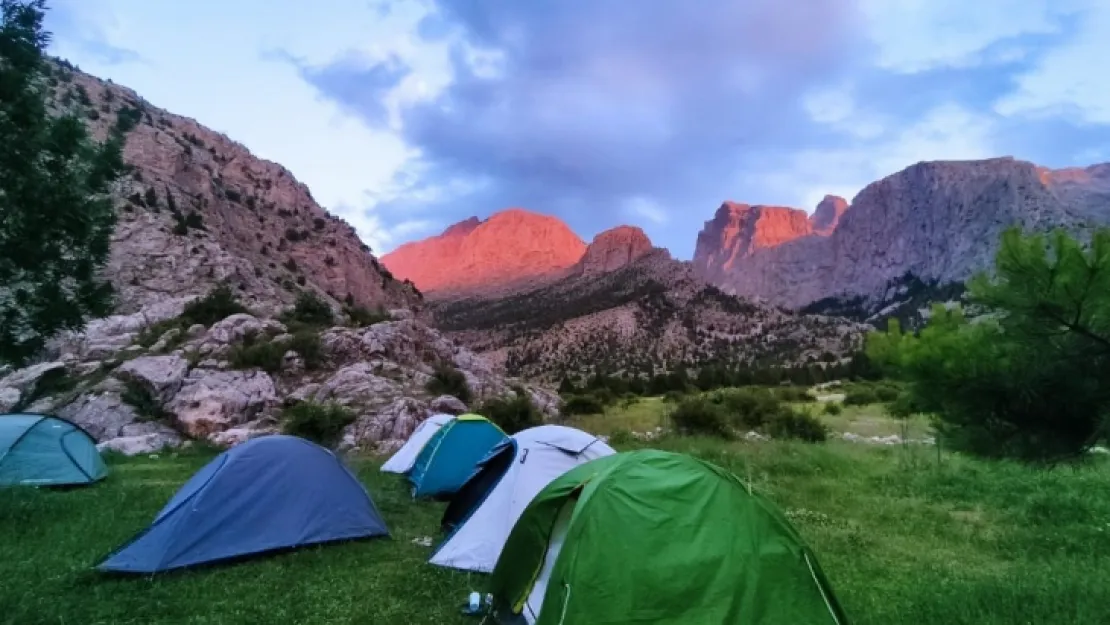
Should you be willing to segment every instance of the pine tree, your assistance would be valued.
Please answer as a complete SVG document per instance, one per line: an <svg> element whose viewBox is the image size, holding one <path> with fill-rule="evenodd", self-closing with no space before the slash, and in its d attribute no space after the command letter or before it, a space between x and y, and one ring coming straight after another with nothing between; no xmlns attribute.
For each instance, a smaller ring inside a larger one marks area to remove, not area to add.
<svg viewBox="0 0 1110 625"><path fill-rule="evenodd" d="M107 314L111 311L112 288L96 274L107 258L116 215L107 191L122 171L122 137L118 132L102 145L92 142L83 123L73 115L51 116L47 104L47 79L51 69L45 52L50 36L43 28L45 0L0 0L0 217L0 361L22 364L42 348L47 338L61 330L81 328L88 317Z"/></svg>

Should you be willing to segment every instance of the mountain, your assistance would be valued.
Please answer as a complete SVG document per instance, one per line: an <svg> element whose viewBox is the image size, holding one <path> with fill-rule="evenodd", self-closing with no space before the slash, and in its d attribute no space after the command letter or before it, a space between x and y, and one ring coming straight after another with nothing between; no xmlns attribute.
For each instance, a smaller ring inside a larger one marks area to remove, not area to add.
<svg viewBox="0 0 1110 625"><path fill-rule="evenodd" d="M743 264L743 259L751 256L760 250L775 248L785 243L811 235L825 236L833 230L847 205L842 198L826 196L812 218L803 210L790 207L754 205L725 201L717 210L713 218L705 223L698 236L693 261L701 276L718 283L727 283L729 275Z"/></svg>
<svg viewBox="0 0 1110 625"><path fill-rule="evenodd" d="M414 287L396 279L382 267L350 225L324 210L313 198L308 188L281 165L254 157L244 146L187 118L153 106L130 89L101 80L64 65L54 65L48 81L53 89L55 109L76 113L99 140L105 138L113 127L128 129L123 158L129 171L115 186L120 207L107 274L117 288L119 312L132 312L166 299L203 294L217 281L228 281L247 302L266 307L291 303L299 289L308 288L336 302L348 301L370 308L419 307L422 297Z"/></svg>
<svg viewBox="0 0 1110 625"><path fill-rule="evenodd" d="M695 263L696 271L726 291L795 309L853 316L860 319L891 314L900 306L915 307L933 298L958 296L967 277L992 265L1001 232L1012 225L1042 231L1058 226L1081 232L1087 225L1110 222L1110 165L1097 165L1082 169L1052 170L1009 157L980 160L921 162L866 186L843 212L833 230L825 236L817 232L765 246L723 245L720 223L740 232L742 220L734 224L731 212L722 219L723 206L701 232Z"/></svg>
<svg viewBox="0 0 1110 625"><path fill-rule="evenodd" d="M491 363L428 325L422 297L412 284L392 277L346 223L324 211L286 168L255 157L243 146L190 120L151 105L131 90L85 74L64 62L52 63L45 82L52 88L52 110L75 112L100 139L114 129L124 132L126 173L113 191L118 217L105 274L119 293L116 315L89 321L81 332L57 335L31 366L13 371L0 365L0 412L25 411L56 414L81 425L105 447L128 453L147 453L193 439L226 446L279 430L288 423L288 409L315 424L335 422L339 410L353 421L336 433L342 447L394 449L432 412L460 413L488 400L526 395L546 416L558 415L560 399L546 389L501 375ZM319 303L299 309L289 305L307 293L316 293ZM467 222L455 231L479 227Z"/></svg>
<svg viewBox="0 0 1110 625"><path fill-rule="evenodd" d="M580 259L571 270L571 275L580 276L601 274L614 271L632 263L655 249L647 236L640 228L631 226L620 226L597 234Z"/></svg>
<svg viewBox="0 0 1110 625"><path fill-rule="evenodd" d="M597 235L575 271L549 284L496 297L478 296L431 303L437 325L452 337L505 368L509 374L554 381L567 373L583 375L598 371L614 374L649 374L671 370L680 365L696 366L714 362L757 366L835 361L859 347L862 327L836 318L794 314L725 294L695 275L690 264L673 260L665 249L653 248L640 230L624 227Z"/></svg>
<svg viewBox="0 0 1110 625"><path fill-rule="evenodd" d="M402 245L381 258L382 262L395 276L412 281L422 292L439 297L456 293L495 288L548 279L560 275L580 260L587 245L559 219L517 208L497 212L483 222L474 217L451 226L439 235Z"/></svg>

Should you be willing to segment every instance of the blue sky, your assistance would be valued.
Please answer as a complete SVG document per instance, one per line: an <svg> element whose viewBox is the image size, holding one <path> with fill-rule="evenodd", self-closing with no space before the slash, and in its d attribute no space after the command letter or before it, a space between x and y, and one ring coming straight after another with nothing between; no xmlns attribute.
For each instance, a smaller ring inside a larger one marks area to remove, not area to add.
<svg viewBox="0 0 1110 625"><path fill-rule="evenodd" d="M458 220L516 206L560 216L585 239L618 224L635 223L679 258L690 258L698 229L724 199L812 208L826 192L851 197L868 183L921 160L1014 156L1057 168L1110 160L1110 0L635 0L233 0L53 0L46 27L54 32L53 51L94 74L134 88L154 105L193 118L289 168L327 208L350 221L377 253L440 231Z"/></svg>

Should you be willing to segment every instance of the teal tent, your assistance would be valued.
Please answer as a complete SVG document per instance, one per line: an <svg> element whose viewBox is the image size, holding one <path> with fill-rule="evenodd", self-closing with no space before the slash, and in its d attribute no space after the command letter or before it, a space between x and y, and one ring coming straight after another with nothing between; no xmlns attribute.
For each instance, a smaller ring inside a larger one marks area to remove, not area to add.
<svg viewBox="0 0 1110 625"><path fill-rule="evenodd" d="M508 439L507 435L496 425L480 415L464 413L443 426L422 447L408 475L412 488L413 498L431 497L442 498L451 496L467 481L479 463L493 447Z"/></svg>
<svg viewBox="0 0 1110 625"><path fill-rule="evenodd" d="M76 424L55 416L35 414L0 414L0 486L30 485L37 486L56 486L90 484L107 476L107 468L96 447L96 440Z"/></svg>

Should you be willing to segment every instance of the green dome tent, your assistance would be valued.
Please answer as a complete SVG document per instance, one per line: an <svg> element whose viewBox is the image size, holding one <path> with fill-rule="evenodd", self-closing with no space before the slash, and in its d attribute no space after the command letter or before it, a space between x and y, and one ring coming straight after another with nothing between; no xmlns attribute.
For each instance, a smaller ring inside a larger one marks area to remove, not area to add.
<svg viewBox="0 0 1110 625"><path fill-rule="evenodd" d="M654 450L641 450L602 457L574 468L546 486L530 503L513 528L493 570L488 590L493 594L493 612L499 623L548 625L592 623L674 625L708 624L723 625L846 625L848 621L810 549L776 506L759 494L753 493L730 472L686 455Z"/></svg>
<svg viewBox="0 0 1110 625"><path fill-rule="evenodd" d="M78 485L96 482L107 475L107 468L96 447L96 440L76 424L55 416L35 414L0 414L0 487L20 485L51 486Z"/></svg>

